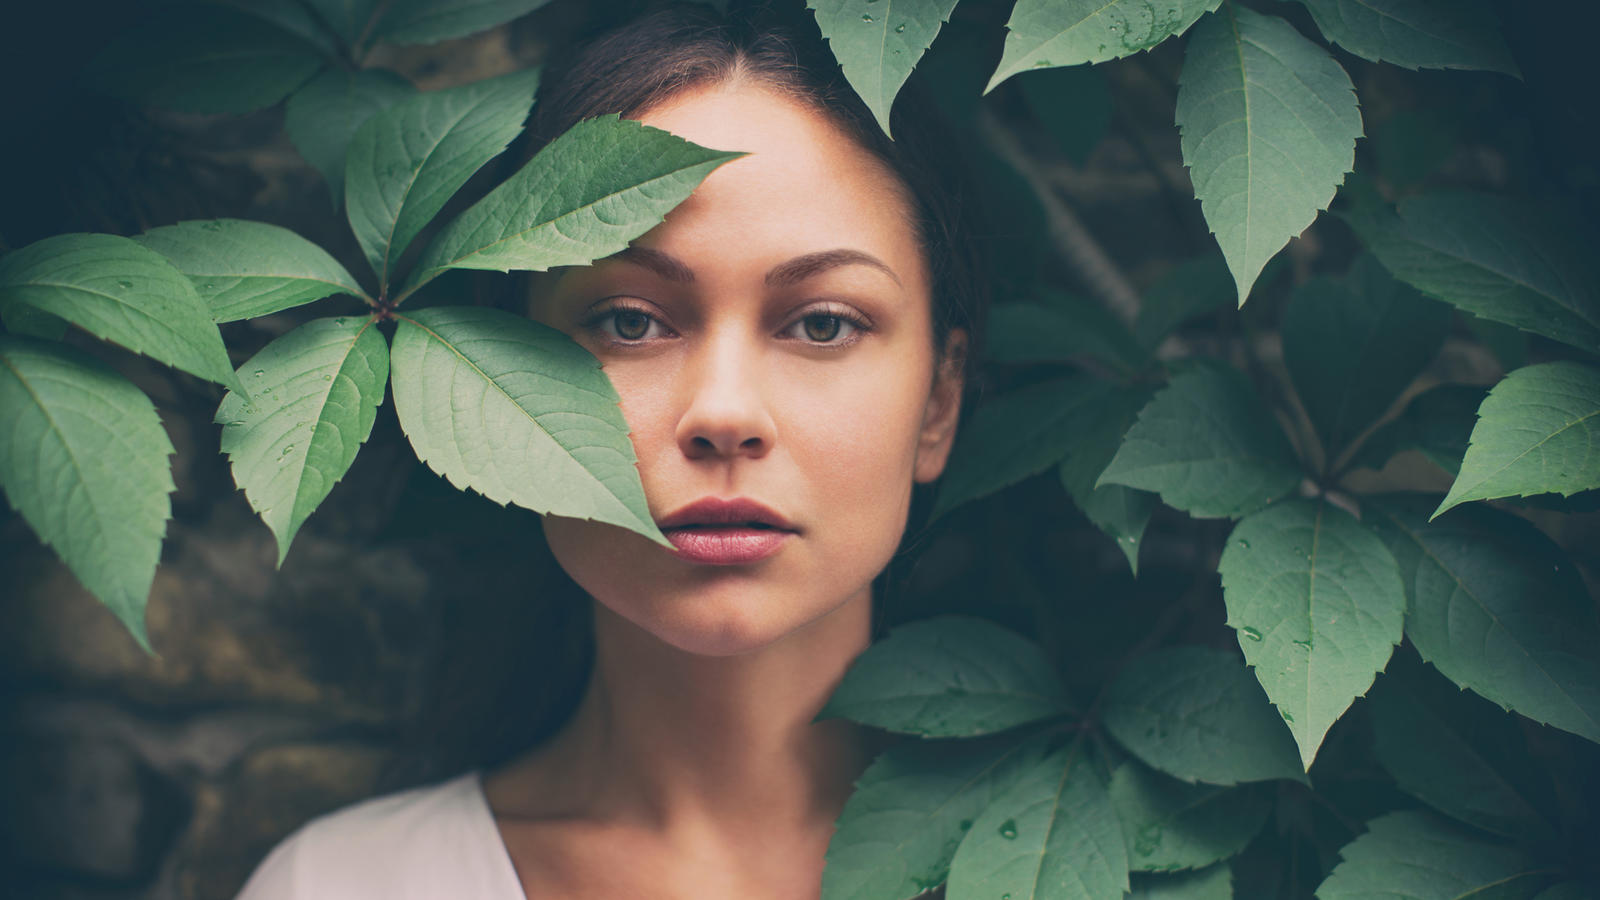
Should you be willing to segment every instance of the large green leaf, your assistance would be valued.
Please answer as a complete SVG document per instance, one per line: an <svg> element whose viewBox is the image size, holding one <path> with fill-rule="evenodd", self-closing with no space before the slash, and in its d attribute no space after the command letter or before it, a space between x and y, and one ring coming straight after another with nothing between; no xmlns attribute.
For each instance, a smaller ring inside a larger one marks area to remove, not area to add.
<svg viewBox="0 0 1600 900"><path fill-rule="evenodd" d="M1238 302L1242 305L1262 268L1290 239L1300 234L1332 199L1345 174L1353 168L1355 140L1363 134L1361 117L1351 79L1325 49L1310 41L1282 19L1263 15L1230 3L1201 21L1191 33L1181 76L1176 109L1182 153L1208 225L1217 238L1236 283Z"/></svg>
<svg viewBox="0 0 1600 900"><path fill-rule="evenodd" d="M998 396L980 405L960 433L940 485L934 511L935 517L968 501L985 496L1045 470L1067 456L1082 433L1095 422L1093 400L1111 395L1113 386L1085 376L1074 376L1043 382Z"/></svg>
<svg viewBox="0 0 1600 900"><path fill-rule="evenodd" d="M1581 577L1561 549L1525 520L1484 506L1467 506L1428 522L1434 502L1426 496L1369 498L1367 521L1386 539L1398 563L1408 596L1406 634L1424 658L1453 681L1524 715L1600 743L1600 626Z"/></svg>
<svg viewBox="0 0 1600 900"><path fill-rule="evenodd" d="M395 264L409 244L477 170L500 153L521 132L536 91L540 71L531 69L454 88L418 94L372 115L351 137L345 165L345 199L350 224L367 258L385 286L393 280Z"/></svg>
<svg viewBox="0 0 1600 900"><path fill-rule="evenodd" d="M890 112L895 96L953 11L957 0L834 0L808 0L807 5L814 12L819 29L826 39L846 78L871 111L885 132L890 134Z"/></svg>
<svg viewBox="0 0 1600 900"><path fill-rule="evenodd" d="M562 333L519 316L488 308L440 307L421 310L400 319L391 348L393 395L398 418L419 458L461 490L471 488L500 504L511 503L544 514L587 519L617 525L669 546L650 514L636 465L637 458L618 404L620 399L594 357Z"/></svg>
<svg viewBox="0 0 1600 900"><path fill-rule="evenodd" d="M1290 445L1251 387L1235 369L1204 366L1177 376L1147 404L1097 483L1122 485L1158 493L1167 504L1199 517L1236 517L1248 513L1293 490L1303 476Z"/></svg>
<svg viewBox="0 0 1600 900"><path fill-rule="evenodd" d="M170 512L169 494L173 488L168 458L174 451L152 402L131 383L94 358L57 343L0 335L0 416L6 423L0 443L0 482L11 505L46 544L52 545L80 582L122 621L141 646L150 651L144 623L146 603Z"/></svg>
<svg viewBox="0 0 1600 900"><path fill-rule="evenodd" d="M1108 732L1146 764L1182 780L1224 785L1280 778L1305 780L1293 738L1253 677L1234 655L1213 649L1191 646L1162 649L1135 659L1121 671L1106 692L1102 718Z"/></svg>
<svg viewBox="0 0 1600 900"><path fill-rule="evenodd" d="M213 318L189 279L159 254L130 239L110 234L64 234L43 239L0 258L0 305L25 304L70 322L97 336L205 379L237 388L232 366Z"/></svg>
<svg viewBox="0 0 1600 900"><path fill-rule="evenodd" d="M1069 746L1050 754L992 802L975 821L951 861L947 900L974 900L1006 896L1016 900L1121 900L1128 887L1128 863L1121 828L1104 782L1079 747Z"/></svg>
<svg viewBox="0 0 1600 900"><path fill-rule="evenodd" d="M221 5L258 18L313 45L330 59L339 56L339 49L334 37L318 20L310 5L302 0L203 0L210 5Z"/></svg>
<svg viewBox="0 0 1600 900"><path fill-rule="evenodd" d="M355 49L363 34L367 32L375 11L383 0L296 0L314 9L347 49Z"/></svg>
<svg viewBox="0 0 1600 900"><path fill-rule="evenodd" d="M355 134L370 117L414 93L414 87L401 76L382 69L349 70L330 67L288 98L284 121L285 130L303 157L323 174L336 208L343 202L347 150Z"/></svg>
<svg viewBox="0 0 1600 900"><path fill-rule="evenodd" d="M324 66L326 59L316 46L256 16L227 7L204 4L181 4L165 8L148 21L116 35L84 73L91 85L111 95L166 108L192 113L245 113L274 104L308 80Z"/></svg>
<svg viewBox="0 0 1600 900"><path fill-rule="evenodd" d="M1201 15L1218 7L1220 0L1019 0L1011 14L1001 60L984 93L1013 75L1028 69L1096 63L1127 56L1154 47L1169 37L1187 30Z"/></svg>
<svg viewBox="0 0 1600 900"><path fill-rule="evenodd" d="M1070 704L1053 665L1038 645L995 623L967 616L941 616L897 627L857 658L816 718L844 718L894 732L933 737L968 737L997 732L1069 712Z"/></svg>
<svg viewBox="0 0 1600 900"><path fill-rule="evenodd" d="M425 44L468 35L503 24L543 6L549 0L393 0L385 9L375 30L377 38L399 44Z"/></svg>
<svg viewBox="0 0 1600 900"><path fill-rule="evenodd" d="M1400 416L1378 428L1366 439L1351 464L1380 470L1394 454L1407 450L1417 449L1431 461L1453 475L1458 471L1467 447L1478 409L1487 393L1485 389L1476 385L1442 384L1421 393L1410 401Z"/></svg>
<svg viewBox="0 0 1600 900"><path fill-rule="evenodd" d="M1159 872L1202 868L1235 855L1246 846L1263 825L1271 807L1271 795L1253 786L1232 788L1185 784L1150 771L1135 761L1119 766L1111 781L1110 795L1123 829L1131 868L1136 871Z"/></svg>
<svg viewBox="0 0 1600 900"><path fill-rule="evenodd" d="M1285 312L1282 328L1285 361L1299 396L1323 444L1329 464L1368 426L1378 418L1437 354L1451 325L1451 308L1431 300L1393 278L1371 256L1362 256L1353 264L1345 280L1316 278L1297 287Z"/></svg>
<svg viewBox="0 0 1600 900"><path fill-rule="evenodd" d="M1511 373L1491 390L1482 405L1457 479L1433 516L1459 504L1474 500L1553 493L1565 496L1600 487L1600 368L1571 361L1561 361L1526 367Z"/></svg>
<svg viewBox="0 0 1600 900"><path fill-rule="evenodd" d="M1122 550L1134 574L1138 571L1138 553L1144 530L1157 504L1155 495L1120 485L1096 485L1096 481L1117 452L1126 433L1150 397L1150 389L1141 386L1102 393L1091 401L1080 432L1073 442L1072 449L1057 469L1063 486L1079 509Z"/></svg>
<svg viewBox="0 0 1600 900"><path fill-rule="evenodd" d="M151 230L133 239L162 255L188 278L216 321L224 322L267 315L339 293L360 297L367 296L352 275L326 251L296 233L280 226L234 218L184 222Z"/></svg>
<svg viewBox="0 0 1600 900"><path fill-rule="evenodd" d="M862 775L838 819L827 853L822 884L821 900L876 900L883 897L911 897L944 883L956 848L982 810L1041 760L1044 743L1036 738L1022 741L1009 737L947 742L910 741L884 751Z"/></svg>
<svg viewBox="0 0 1600 900"><path fill-rule="evenodd" d="M1420 663L1403 664L1397 659L1369 696L1375 755L1401 789L1455 819L1513 839L1541 841L1555 839L1555 830L1541 810L1554 805L1550 789L1537 783L1545 774L1526 746L1523 731L1515 717L1456 687Z"/></svg>
<svg viewBox="0 0 1600 900"><path fill-rule="evenodd" d="M251 386L249 399L230 392L217 410L216 421L222 424L221 450L230 456L234 479L277 538L280 566L298 529L346 472L371 430L386 387L389 370L388 345L368 317L313 320L273 341L240 369L241 379Z"/></svg>
<svg viewBox="0 0 1600 900"><path fill-rule="evenodd" d="M1233 900L1234 894L1232 874L1228 864L1218 864L1200 871L1157 875L1135 873L1132 877L1127 900Z"/></svg>
<svg viewBox="0 0 1600 900"><path fill-rule="evenodd" d="M1506 324L1593 352L1600 349L1600 268L1593 263L1592 240L1581 227L1550 210L1540 209L1519 200L1469 192L1442 192L1409 197L1400 204L1397 216L1381 210L1350 215L1347 219L1367 246L1392 273L1426 293L1480 317Z"/></svg>
<svg viewBox="0 0 1600 900"><path fill-rule="evenodd" d="M1291 499L1242 519L1232 532L1219 562L1229 625L1236 629L1240 646L1270 698L1288 723L1308 770L1326 732L1356 697L1365 693L1401 638L1407 601L1394 557L1380 540L1345 511L1321 501Z"/></svg>
<svg viewBox="0 0 1600 900"><path fill-rule="evenodd" d="M1317 900L1514 900L1533 896L1549 880L1548 869L1528 859L1521 851L1478 838L1422 811L1402 811L1385 815L1367 823L1367 831L1341 850L1342 861L1316 891Z"/></svg>
<svg viewBox="0 0 1600 900"><path fill-rule="evenodd" d="M556 266L583 265L617 252L664 219L666 213L685 199L713 169L744 154L706 149L665 132L613 114L581 121L540 151L527 165L446 227L430 244L408 282L407 293L449 268L543 271Z"/></svg>
<svg viewBox="0 0 1600 900"><path fill-rule="evenodd" d="M1483 69L1521 76L1501 35L1501 27L1484 0L1300 0L1309 10L1319 29L1331 41L1365 59L1390 63L1409 69L1428 68Z"/></svg>

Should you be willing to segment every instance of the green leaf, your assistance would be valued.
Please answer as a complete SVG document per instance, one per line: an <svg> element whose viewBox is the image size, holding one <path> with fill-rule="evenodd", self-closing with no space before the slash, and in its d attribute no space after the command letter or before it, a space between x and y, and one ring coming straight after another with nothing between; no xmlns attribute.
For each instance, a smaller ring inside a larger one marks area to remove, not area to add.
<svg viewBox="0 0 1600 900"><path fill-rule="evenodd" d="M890 134L890 112L895 96L953 11L957 0L886 0L881 4L874 0L808 0L807 5L813 12L822 35L826 39L846 78L871 111L886 134Z"/></svg>
<svg viewBox="0 0 1600 900"><path fill-rule="evenodd" d="M208 5L221 5L245 14L256 17L313 45L329 59L339 57L338 46L326 28L320 24L308 5L299 0L203 0Z"/></svg>
<svg viewBox="0 0 1600 900"><path fill-rule="evenodd" d="M1029 69L1103 62L1150 49L1173 35L1183 33L1205 13L1218 8L1219 0L1026 0L1019 0L1011 14L1001 60L985 90L985 94L1013 75Z"/></svg>
<svg viewBox="0 0 1600 900"><path fill-rule="evenodd" d="M385 286L393 280L395 264L410 243L478 169L499 154L522 130L539 81L539 70L531 69L454 88L417 94L369 117L350 140L345 169L345 199L350 224L367 258Z"/></svg>
<svg viewBox="0 0 1600 900"><path fill-rule="evenodd" d="M968 616L939 616L899 627L859 655L816 719L842 718L894 732L932 737L968 737L997 732L1069 712L1071 707L1054 666L1037 645L994 623Z"/></svg>
<svg viewBox="0 0 1600 900"><path fill-rule="evenodd" d="M1181 150L1208 225L1216 236L1236 283L1240 306L1265 264L1292 238L1300 234L1331 201L1345 174L1353 168L1355 142L1362 134L1362 121L1351 79L1325 49L1306 39L1286 21L1231 4L1202 20L1190 35L1177 98L1176 119L1181 131Z"/></svg>
<svg viewBox="0 0 1600 900"><path fill-rule="evenodd" d="M1043 302L1007 303L996 305L990 312L986 327L985 353L990 360L1012 364L1071 361L1078 357L1087 357L1102 361L1123 372L1140 371L1151 363L1150 355L1133 337L1127 326L1102 305L1082 299L1052 294Z"/></svg>
<svg viewBox="0 0 1600 900"><path fill-rule="evenodd" d="M1231 368L1204 366L1177 376L1141 411L1123 444L1100 477L1098 484L1118 484L1158 493L1167 504L1198 517L1239 517L1293 490L1304 477L1287 440L1244 377Z"/></svg>
<svg viewBox="0 0 1600 900"><path fill-rule="evenodd" d="M296 233L280 226L232 218L184 222L151 230L133 240L158 253L192 281L196 291L215 321L224 322L268 315L338 293L361 297L367 296L351 274L326 251Z"/></svg>
<svg viewBox="0 0 1600 900"><path fill-rule="evenodd" d="M221 450L229 455L235 481L277 538L280 566L300 527L344 474L370 433L386 387L389 371L388 345L368 317L312 320L270 343L240 369L241 378L250 385L250 399L229 392L217 410L216 421L222 424Z"/></svg>
<svg viewBox="0 0 1600 900"><path fill-rule="evenodd" d="M1521 77L1501 34L1501 26L1483 0L1303 0L1320 30L1331 41L1354 54L1376 62L1386 62L1409 69L1432 68L1492 70Z"/></svg>
<svg viewBox="0 0 1600 900"><path fill-rule="evenodd" d="M947 895L951 900L1008 896L1016 900L1121 900L1128 887L1128 864L1119 822L1104 783L1080 750L1071 745L1049 755L991 803L975 821L952 858Z"/></svg>
<svg viewBox="0 0 1600 900"><path fill-rule="evenodd" d="M1322 442L1329 464L1381 415L1437 354L1449 329L1452 315L1449 307L1426 298L1388 274L1371 256L1358 257L1345 279L1337 281L1323 277L1310 280L1294 290L1281 325L1285 361L1298 394Z"/></svg>
<svg viewBox="0 0 1600 900"><path fill-rule="evenodd" d="M882 753L859 779L839 818L827 851L821 900L875 900L882 897L912 897L944 882L957 847L981 811L1042 759L1043 743L1035 738L1021 741L1010 737L951 742L905 742Z"/></svg>
<svg viewBox="0 0 1600 900"><path fill-rule="evenodd" d="M1409 197L1400 204L1398 216L1382 212L1350 215L1347 220L1370 249L1393 274L1427 294L1480 317L1509 325L1593 352L1600 349L1600 274L1589 248L1593 241L1583 228L1558 213L1509 198L1468 192L1443 192Z"/></svg>
<svg viewBox="0 0 1600 900"><path fill-rule="evenodd" d="M1091 399L1082 419L1082 429L1074 440L1071 451L1058 467L1058 474L1065 489L1082 512L1101 530L1114 540L1127 559L1134 574L1138 572L1137 559L1142 536L1157 503L1155 495L1119 485L1096 486L1096 481L1117 452L1127 431L1150 397L1150 391L1142 386L1102 393Z"/></svg>
<svg viewBox="0 0 1600 900"><path fill-rule="evenodd" d="M3 294L0 294L0 322L10 333L54 341L62 340L70 324L65 320L23 303L5 303Z"/></svg>
<svg viewBox="0 0 1600 900"><path fill-rule="evenodd" d="M935 518L964 503L989 494L1050 468L1069 454L1082 433L1095 422L1096 400L1112 394L1114 386L1086 376L1069 376L1032 385L995 397L980 405L973 414L971 423L960 430L947 469L942 476L933 514Z"/></svg>
<svg viewBox="0 0 1600 900"><path fill-rule="evenodd" d="M1132 870L1158 872L1203 868L1241 852L1262 826L1271 808L1271 796L1253 786L1234 788L1186 784L1152 772L1136 761L1119 766L1112 779L1109 792L1121 823Z"/></svg>
<svg viewBox="0 0 1600 900"><path fill-rule="evenodd" d="M1157 875L1133 874L1131 882L1131 890L1126 900L1233 900L1234 894L1232 873L1228 865L1220 864L1195 872Z"/></svg>
<svg viewBox="0 0 1600 900"><path fill-rule="evenodd" d="M1554 841L1556 831L1539 809L1553 802L1548 789L1540 790L1532 783L1544 771L1529 752L1516 718L1456 687L1419 663L1391 666L1369 697L1375 755L1401 789L1447 815L1497 834L1519 840Z"/></svg>
<svg viewBox="0 0 1600 900"><path fill-rule="evenodd" d="M580 122L540 151L527 165L446 227L430 244L409 280L407 293L449 268L543 271L556 266L583 265L617 252L658 223L715 168L744 154L703 148L661 130L610 114Z"/></svg>
<svg viewBox="0 0 1600 900"><path fill-rule="evenodd" d="M1458 477L1433 517L1459 504L1474 500L1553 493L1565 496L1600 486L1600 368L1575 362L1561 361L1519 368L1496 385L1483 402Z"/></svg>
<svg viewBox="0 0 1600 900"><path fill-rule="evenodd" d="M380 0L298 0L316 9L321 17L338 37L346 48L354 49L371 21L375 9L379 6Z"/></svg>
<svg viewBox="0 0 1600 900"><path fill-rule="evenodd" d="M1181 261L1144 293L1134 329L1137 340L1145 347L1153 350L1184 322L1226 306L1232 308L1236 299L1235 288L1224 257L1219 253L1209 253Z"/></svg>
<svg viewBox="0 0 1600 900"><path fill-rule="evenodd" d="M1414 397L1399 417L1383 425L1364 441L1351 464L1380 470L1394 454L1411 449L1419 450L1430 460L1453 475L1458 471L1476 418L1476 412L1486 395L1486 389L1475 385L1442 384L1423 392Z"/></svg>
<svg viewBox="0 0 1600 900"><path fill-rule="evenodd" d="M184 4L166 8L150 20L116 35L88 68L84 76L93 87L111 95L152 105L190 113L245 113L275 104L316 74L327 60L312 44L257 17L227 7L202 4Z"/></svg>
<svg viewBox="0 0 1600 900"><path fill-rule="evenodd" d="M284 123L285 130L303 157L320 171L327 183L336 209L344 200L344 179L348 146L360 127L374 115L416 92L411 83L395 73L380 69L350 71L340 68L329 68L288 98Z"/></svg>
<svg viewBox="0 0 1600 900"><path fill-rule="evenodd" d="M1564 552L1525 520L1484 506L1465 506L1429 523L1432 498L1415 496L1369 497L1367 521L1387 541L1398 563L1409 601L1405 633L1423 657L1454 682L1530 718L1600 742L1600 628L1583 582Z"/></svg>
<svg viewBox="0 0 1600 900"><path fill-rule="evenodd" d="M1317 900L1462 900L1466 898L1504 900L1531 897L1549 879L1545 872L1516 849L1482 840L1422 811L1402 811L1385 815L1367 823L1367 832L1340 850L1343 860L1316 891Z"/></svg>
<svg viewBox="0 0 1600 900"><path fill-rule="evenodd" d="M392 0L376 28L377 38L396 44L425 44L468 35L504 24L543 6L549 0Z"/></svg>
<svg viewBox="0 0 1600 900"><path fill-rule="evenodd" d="M1288 723L1308 771L1325 734L1355 698L1364 694L1401 639L1406 601L1395 559L1382 542L1351 515L1325 502L1292 498L1243 519L1232 532L1219 562L1229 625L1236 629L1240 646L1269 697Z"/></svg>
<svg viewBox="0 0 1600 900"><path fill-rule="evenodd" d="M41 240L0 258L0 305L25 304L77 325L95 335L205 379L238 388L220 333L190 280L157 253L130 239L109 234L62 234Z"/></svg>
<svg viewBox="0 0 1600 900"><path fill-rule="evenodd" d="M1224 785L1280 778L1305 781L1294 741L1281 718L1271 707L1260 685L1233 654L1207 648L1187 646L1163 649L1137 658L1120 672L1105 693L1103 721L1108 732L1144 763L1182 780Z"/></svg>
<svg viewBox="0 0 1600 900"><path fill-rule="evenodd" d="M136 387L101 362L65 345L19 337L0 336L0 417L7 423L0 444L0 482L10 503L43 541L53 547L80 582L121 620L142 648L151 651L145 631L145 609L170 511L168 495L173 489L168 458L174 451L151 401Z"/></svg>
<svg viewBox="0 0 1600 900"><path fill-rule="evenodd" d="M542 514L587 519L617 525L669 546L650 514L617 394L594 357L562 333L519 316L487 308L443 307L420 310L401 318L390 349L395 412L418 457L460 489L472 489L503 505L509 502Z"/></svg>

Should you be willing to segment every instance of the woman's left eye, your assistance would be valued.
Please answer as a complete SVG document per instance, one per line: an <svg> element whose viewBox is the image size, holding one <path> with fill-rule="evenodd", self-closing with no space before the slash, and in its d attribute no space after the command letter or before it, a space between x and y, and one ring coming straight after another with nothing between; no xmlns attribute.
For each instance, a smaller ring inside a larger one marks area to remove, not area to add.
<svg viewBox="0 0 1600 900"><path fill-rule="evenodd" d="M810 313L795 322L785 330L785 334L798 331L798 337L813 343L826 345L841 346L853 342L864 328L862 324L846 316L829 313Z"/></svg>
<svg viewBox="0 0 1600 900"><path fill-rule="evenodd" d="M656 317L642 310L631 307L617 307L601 313L590 324L611 340L620 343L641 342L661 336L662 324Z"/></svg>

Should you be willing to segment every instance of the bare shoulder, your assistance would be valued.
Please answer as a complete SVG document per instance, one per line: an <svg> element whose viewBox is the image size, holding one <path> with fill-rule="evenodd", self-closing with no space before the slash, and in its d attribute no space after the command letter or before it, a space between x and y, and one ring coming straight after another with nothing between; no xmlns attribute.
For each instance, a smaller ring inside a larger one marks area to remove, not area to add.
<svg viewBox="0 0 1600 900"><path fill-rule="evenodd" d="M498 875L503 886L504 873L495 869L500 844L484 833L485 823L492 829L492 822L484 815L475 772L438 783L369 799L311 820L279 843L259 865L239 895L239 900L356 900L451 895L433 893L431 886L477 881L486 891L472 896L500 897L491 889ZM519 893L506 900L521 900Z"/></svg>

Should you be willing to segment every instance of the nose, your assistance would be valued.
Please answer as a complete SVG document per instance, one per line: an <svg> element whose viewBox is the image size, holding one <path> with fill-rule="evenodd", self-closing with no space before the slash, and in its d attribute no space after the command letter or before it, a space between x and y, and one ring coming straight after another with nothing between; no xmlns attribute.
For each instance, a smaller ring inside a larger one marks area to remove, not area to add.
<svg viewBox="0 0 1600 900"><path fill-rule="evenodd" d="M731 333L707 338L684 369L687 404L679 421L676 436L682 452L691 459L738 458L760 458L770 451L775 439L775 425L763 396L758 353L745 344L749 342Z"/></svg>

